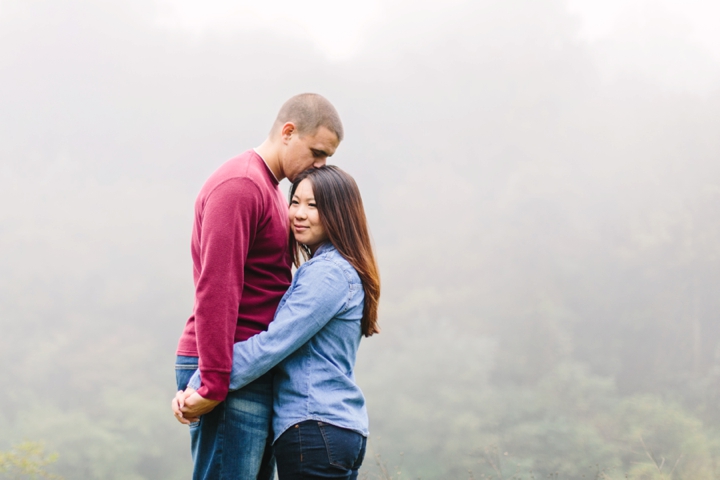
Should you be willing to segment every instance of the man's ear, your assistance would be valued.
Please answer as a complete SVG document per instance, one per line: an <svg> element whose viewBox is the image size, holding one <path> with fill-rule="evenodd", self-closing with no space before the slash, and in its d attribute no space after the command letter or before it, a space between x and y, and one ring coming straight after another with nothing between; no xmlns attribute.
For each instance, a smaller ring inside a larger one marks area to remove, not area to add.
<svg viewBox="0 0 720 480"><path fill-rule="evenodd" d="M283 140L284 141L288 141L293 134L297 132L296 126L295 126L293 122L287 122L282 126L281 131L281 136Z"/></svg>

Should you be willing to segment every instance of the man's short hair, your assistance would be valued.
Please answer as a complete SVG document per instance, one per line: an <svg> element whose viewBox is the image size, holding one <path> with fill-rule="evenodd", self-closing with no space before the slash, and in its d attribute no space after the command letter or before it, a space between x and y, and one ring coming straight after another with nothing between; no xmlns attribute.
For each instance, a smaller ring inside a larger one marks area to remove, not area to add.
<svg viewBox="0 0 720 480"><path fill-rule="evenodd" d="M336 110L332 104L325 98L319 94L309 93L304 93L292 97L284 103L279 112L273 126L271 134L274 134L278 128L288 122L292 122L297 129L300 135L313 134L321 127L324 127L336 134L338 141L342 141L344 134L342 123Z"/></svg>

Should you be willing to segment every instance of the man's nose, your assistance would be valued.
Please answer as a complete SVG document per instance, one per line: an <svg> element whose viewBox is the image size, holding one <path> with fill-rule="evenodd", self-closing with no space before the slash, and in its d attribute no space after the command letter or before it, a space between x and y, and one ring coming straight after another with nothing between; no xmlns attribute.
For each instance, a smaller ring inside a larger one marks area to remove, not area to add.
<svg viewBox="0 0 720 480"><path fill-rule="evenodd" d="M318 159L313 163L313 167L315 168L319 168L325 166L327 158L326 157L322 157L324 158Z"/></svg>

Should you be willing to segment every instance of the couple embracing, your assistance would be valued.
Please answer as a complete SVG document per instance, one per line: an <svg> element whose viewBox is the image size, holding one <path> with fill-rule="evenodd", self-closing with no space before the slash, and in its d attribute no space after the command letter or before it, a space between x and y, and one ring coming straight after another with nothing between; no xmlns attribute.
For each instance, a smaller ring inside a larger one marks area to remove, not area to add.
<svg viewBox="0 0 720 480"><path fill-rule="evenodd" d="M276 463L280 480L321 478L356 479L365 454L368 421L363 394L355 383L353 369L361 337L378 333L377 310L380 291L379 278L360 193L352 177L337 167L324 165L343 139L343 126L333 105L320 95L304 94L290 98L282 107L265 142L227 162L208 178L196 200L192 245L195 291L195 305L178 344L176 368L178 391L171 406L178 421L189 425L194 466L193 479L272 480ZM278 186L283 177L292 181L289 208ZM293 263L297 268L294 277L290 271Z"/></svg>

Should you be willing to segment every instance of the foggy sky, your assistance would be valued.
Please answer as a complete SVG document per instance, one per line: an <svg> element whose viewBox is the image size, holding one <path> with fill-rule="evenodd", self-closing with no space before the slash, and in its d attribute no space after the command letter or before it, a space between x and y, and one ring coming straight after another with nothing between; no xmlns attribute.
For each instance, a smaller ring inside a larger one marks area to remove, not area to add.
<svg viewBox="0 0 720 480"><path fill-rule="evenodd" d="M173 286L177 300L173 323L152 326L167 333L169 345L191 305L188 244L191 204L203 180L225 159L262 141L279 105L294 92L320 91L338 106L349 134L333 161L355 175L363 189L376 242L385 260L386 290L411 292L415 283L425 289L438 274L413 257L443 264L442 248L459 243L450 255L473 255L472 238L499 240L523 209L518 203L537 196L556 203L568 216L560 220L553 212L546 225L513 226L529 238L562 234L551 222L588 223L587 241L601 234L591 230L620 211L643 216L652 205L673 208L702 191L693 182L716 179L717 115L696 117L692 107L717 101L717 84L696 74L718 68L709 50L702 50L687 31L688 44L673 44L677 49L694 48L697 55L681 55L693 68L676 67L670 82L663 64L655 71L622 70L616 82L609 81L596 57L606 55L614 38L604 37L598 47L579 38L582 23L559 2L459 2L408 11L404 3L391 4L375 27L368 26L363 50L349 61L330 62L311 40L264 30L193 34L157 26L158 8L147 2L104 3L79 0L63 2L3 2L1 11L2 195L2 245L9 254L3 257L3 295L30 324L98 298L117 304ZM689 159L666 158L668 137L685 135L698 141L676 146ZM462 283L475 275L471 271L453 268L445 275ZM88 300L78 294L86 283L97 293ZM578 243L576 238L548 238L548 242ZM683 88L667 90L680 77ZM636 154L651 145L650 154ZM678 171L690 161L694 168ZM634 106L621 112L631 98Z"/></svg>

